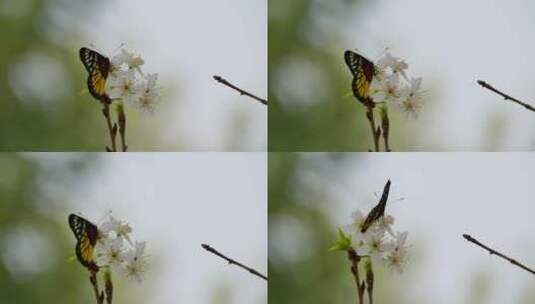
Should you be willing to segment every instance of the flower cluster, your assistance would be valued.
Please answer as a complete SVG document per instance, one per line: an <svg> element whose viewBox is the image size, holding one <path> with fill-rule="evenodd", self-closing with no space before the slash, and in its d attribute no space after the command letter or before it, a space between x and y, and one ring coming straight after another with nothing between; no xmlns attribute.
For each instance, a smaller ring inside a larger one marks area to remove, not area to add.
<svg viewBox="0 0 535 304"><path fill-rule="evenodd" d="M358 255L362 258L369 258L373 263L385 266L401 274L407 261L407 257L408 247L406 243L408 232L396 232L392 229L395 219L393 216L385 214L375 222L363 233L361 231L367 217L359 210L352 213L352 220L350 224L343 227L339 230L338 240L331 250L340 251L355 250Z"/></svg>
<svg viewBox="0 0 535 304"><path fill-rule="evenodd" d="M138 55L132 53L122 48L120 53L112 57L110 73L106 82L106 93L111 100L122 100L127 106L131 106L137 108L143 113L154 114L159 99L159 95L157 85L158 74L144 74L141 68L145 61Z"/></svg>
<svg viewBox="0 0 535 304"><path fill-rule="evenodd" d="M394 224L395 218L386 214L370 226L365 233L360 232L366 219L363 213L359 210L352 213L352 222L344 228L351 238L351 247L355 249L358 255L362 257L368 256L373 263L385 265L391 269L396 271L402 274L403 268L407 261L407 248L406 241L408 232L394 232L391 226Z"/></svg>
<svg viewBox="0 0 535 304"><path fill-rule="evenodd" d="M408 65L405 61L399 58L392 56L388 51L383 56L376 61L375 68L375 75L372 81L370 89L370 95L375 103L383 103L390 105L406 114L407 116L411 116L416 119L423 105L423 97L420 89L422 78L409 78L406 73Z"/></svg>
<svg viewBox="0 0 535 304"><path fill-rule="evenodd" d="M130 225L124 221L117 220L110 214L102 224L98 227L99 235L98 243L95 248L95 262L100 267L107 267L112 270L115 270L129 278L138 282L142 281L143 275L146 270L148 264L146 255L144 255L145 246L145 242L133 242L130 236L132 229Z"/></svg>

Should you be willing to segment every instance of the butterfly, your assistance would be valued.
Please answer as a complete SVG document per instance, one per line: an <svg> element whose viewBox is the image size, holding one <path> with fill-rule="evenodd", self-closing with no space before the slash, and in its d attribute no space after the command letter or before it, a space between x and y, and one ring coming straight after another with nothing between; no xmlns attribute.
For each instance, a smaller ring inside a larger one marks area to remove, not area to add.
<svg viewBox="0 0 535 304"><path fill-rule="evenodd" d="M75 249L76 255L80 263L91 271L94 272L98 272L98 267L93 260L93 252L98 239L99 234L97 226L85 219L81 217L74 214L70 214L68 218L69 225L74 234L77 241L76 247Z"/></svg>
<svg viewBox="0 0 535 304"><path fill-rule="evenodd" d="M374 106L373 100L369 97L369 93L370 85L375 74L375 67L373 63L369 60L362 56L352 51L347 50L344 54L344 58L347 65L354 77L352 81L352 88L354 96L362 103L367 106Z"/></svg>
<svg viewBox="0 0 535 304"><path fill-rule="evenodd" d="M84 47L79 50L80 61L81 60L89 74L87 81L87 84L89 91L94 98L102 102L108 103L110 101L108 96L106 95L105 90L106 80L110 71L111 67L110 60L106 57L95 51Z"/></svg>
<svg viewBox="0 0 535 304"><path fill-rule="evenodd" d="M365 233L371 225L384 216L385 209L389 193L391 182L392 181L388 180L384 187L384 189L381 197L378 204L372 209L366 218L364 224L363 224L360 232Z"/></svg>

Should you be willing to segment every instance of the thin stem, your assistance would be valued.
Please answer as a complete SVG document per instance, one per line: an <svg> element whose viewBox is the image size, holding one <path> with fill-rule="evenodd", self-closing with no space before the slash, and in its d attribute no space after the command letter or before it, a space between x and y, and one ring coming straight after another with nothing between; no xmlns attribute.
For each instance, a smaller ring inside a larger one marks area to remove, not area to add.
<svg viewBox="0 0 535 304"><path fill-rule="evenodd" d="M488 251L490 255L495 255L504 259L508 261L512 264L521 268L535 275L535 271L517 261L483 244L474 238L467 234L463 234L463 236L467 241L471 242L484 249Z"/></svg>
<svg viewBox="0 0 535 304"><path fill-rule="evenodd" d="M367 109L366 116L370 124L371 129L374 142L374 144L375 152L379 152L379 141L381 133L381 132L380 128L376 127L373 109L373 107L367 105Z"/></svg>
<svg viewBox="0 0 535 304"><path fill-rule="evenodd" d="M262 274L256 270L241 263L235 260L230 258L219 252L217 250L210 246L206 244L201 244L202 248L221 258L225 260L230 264L233 264L251 273L252 274L257 276L267 281L268 277Z"/></svg>
<svg viewBox="0 0 535 304"><path fill-rule="evenodd" d="M128 148L128 147L126 143L126 117L122 103L118 108L118 116L119 132L121 139L121 150L122 152L126 152Z"/></svg>
<svg viewBox="0 0 535 304"><path fill-rule="evenodd" d="M370 264L365 268L367 268L366 275L366 284L368 296L368 302L369 304L373 304L373 298L374 278L374 274L372 269L371 268L371 264ZM370 263L371 263L371 261L367 261Z"/></svg>
<svg viewBox="0 0 535 304"><path fill-rule="evenodd" d="M237 91L241 94L239 95L244 95L254 99L265 105L269 104L268 103L267 99L264 99L250 93L232 84L225 79L220 76L215 75L214 74L213 79L220 83Z"/></svg>
<svg viewBox="0 0 535 304"><path fill-rule="evenodd" d="M359 263L361 258L352 247L347 251L348 255L348 259L350 260L351 264L351 271L355 280L355 284L356 284L358 296L357 300L358 300L357 304L363 304L364 302L364 290L365 286L363 280L361 283L359 272Z"/></svg>
<svg viewBox="0 0 535 304"><path fill-rule="evenodd" d="M98 304L103 304L104 298L104 293L99 291L98 282L97 275L96 277L96 272L92 271L90 271L90 281L93 287L97 303Z"/></svg>
<svg viewBox="0 0 535 304"><path fill-rule="evenodd" d="M391 150L389 146L389 119L388 115L387 110L386 108L380 110L385 112L381 112L381 125L385 148L385 152L391 152Z"/></svg>
<svg viewBox="0 0 535 304"><path fill-rule="evenodd" d="M534 107L529 104L519 100L498 90L486 82L478 79L477 83L484 88L485 88L501 96L506 100L509 100L522 106L528 110L533 111L535 112L535 107Z"/></svg>
<svg viewBox="0 0 535 304"><path fill-rule="evenodd" d="M108 304L112 304L113 294L113 285L111 279L111 273L107 272L105 275L106 280L105 285L106 303Z"/></svg>
<svg viewBox="0 0 535 304"><path fill-rule="evenodd" d="M103 114L106 119L107 124L111 143L111 148L107 146L106 147L106 151L111 152L116 152L116 142L115 140L117 132L117 126L116 124L112 124L109 111L110 105L109 103L103 102L102 103L102 107L103 105L102 112Z"/></svg>

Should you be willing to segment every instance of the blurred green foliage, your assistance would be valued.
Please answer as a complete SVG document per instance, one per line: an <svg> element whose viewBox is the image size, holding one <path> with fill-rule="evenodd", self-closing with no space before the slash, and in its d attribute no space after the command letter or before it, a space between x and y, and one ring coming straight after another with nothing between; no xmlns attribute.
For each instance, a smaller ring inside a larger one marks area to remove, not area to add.
<svg viewBox="0 0 535 304"><path fill-rule="evenodd" d="M100 105L87 94L81 95L81 91L84 87L86 75L78 59L77 48L72 48L71 40L76 36L75 27L68 28L59 18L66 16L81 18L99 3L99 1L21 0L6 0L1 2L0 17L0 35L3 41L0 53L0 151L27 151L90 150L103 151L106 128L100 113Z"/></svg>
<svg viewBox="0 0 535 304"><path fill-rule="evenodd" d="M45 177L49 181L63 177L68 173L77 174L84 171L90 160L83 157L67 162L61 166L62 170L46 171L35 161L25 155L1 153L0 158L0 166L3 170L0 174L0 290L2 294L2 303L18 304L29 303L89 303L93 301L80 301L80 299L90 299L91 291L85 272L75 261L69 262L70 256L73 252L74 241L67 224L67 215L64 202L50 202L43 193L42 181Z"/></svg>
<svg viewBox="0 0 535 304"><path fill-rule="evenodd" d="M269 69L269 98L270 102L268 119L269 131L268 137L269 151L367 151L372 147L373 143L363 106L356 101L351 92L351 76L344 63L343 54L346 49L352 49L358 46L344 44L343 34L349 30L343 27L349 20L357 18L373 3L355 0L316 1L312 0L273 0L268 3L269 8L268 45ZM392 146L394 150L400 150L407 145L397 122L399 115L391 115ZM357 28L351 31L352 38L358 38L359 32ZM362 45L368 44L363 40Z"/></svg>

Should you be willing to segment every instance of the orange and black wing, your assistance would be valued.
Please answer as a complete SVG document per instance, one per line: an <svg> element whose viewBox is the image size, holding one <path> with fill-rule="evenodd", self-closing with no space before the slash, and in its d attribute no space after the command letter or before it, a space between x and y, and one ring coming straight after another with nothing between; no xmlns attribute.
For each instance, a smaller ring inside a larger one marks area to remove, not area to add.
<svg viewBox="0 0 535 304"><path fill-rule="evenodd" d="M352 88L354 95L358 100L366 105L373 105L373 102L369 96L369 91L372 80L375 73L375 67L373 63L364 57L352 51L347 50L349 51L345 51L344 58L347 65L354 77L352 83Z"/></svg>
<svg viewBox="0 0 535 304"><path fill-rule="evenodd" d="M85 219L81 217L74 214L70 214L68 219L69 225L75 236L77 242L75 250L77 258L81 264L90 270L96 272L98 271L98 266L94 263L93 258L93 254L95 246L97 242L98 236L98 230L97 226Z"/></svg>
<svg viewBox="0 0 535 304"><path fill-rule="evenodd" d="M379 219L384 216L385 209L389 193L390 186L391 182L392 181L388 180L384 187L384 189L381 197L378 204L371 210L366 219L361 229L361 233L365 233L369 227Z"/></svg>
<svg viewBox="0 0 535 304"><path fill-rule="evenodd" d="M108 76L110 69L110 59L92 50L84 47L80 49L79 54L81 60L89 74L87 81L87 84L89 91L93 97L100 101L105 102L109 102L109 99L105 92L105 88L106 80Z"/></svg>

